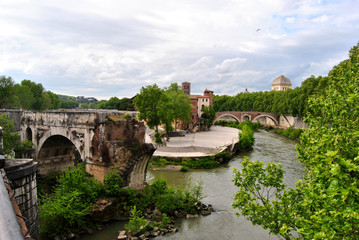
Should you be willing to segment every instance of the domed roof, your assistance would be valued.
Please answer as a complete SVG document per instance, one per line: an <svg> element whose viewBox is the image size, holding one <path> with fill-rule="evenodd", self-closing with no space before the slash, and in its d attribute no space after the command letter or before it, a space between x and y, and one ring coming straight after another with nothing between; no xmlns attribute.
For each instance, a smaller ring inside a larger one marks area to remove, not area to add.
<svg viewBox="0 0 359 240"><path fill-rule="evenodd" d="M292 85L290 79L289 79L283 75L280 75L280 76L273 80L272 85Z"/></svg>

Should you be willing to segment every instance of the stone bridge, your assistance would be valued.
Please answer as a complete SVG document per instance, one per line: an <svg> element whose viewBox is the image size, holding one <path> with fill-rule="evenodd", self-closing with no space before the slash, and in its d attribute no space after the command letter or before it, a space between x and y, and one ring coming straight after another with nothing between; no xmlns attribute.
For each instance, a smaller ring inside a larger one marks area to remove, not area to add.
<svg viewBox="0 0 359 240"><path fill-rule="evenodd" d="M73 166L80 162L86 162L86 171L94 176L95 179L102 180L105 174L112 169L117 168L123 179L125 185L135 188L141 188L144 184L147 165L150 158L155 150L155 145L145 143L145 136L146 128L143 122L136 121L137 112L128 112L104 110L75 110L41 111L0 110L0 114L5 113L9 115L15 122L16 128L19 132L22 140L30 140L33 144L33 149L29 157L33 158L38 164L40 174L47 174L52 171L56 171L66 169L69 165Z"/></svg>
<svg viewBox="0 0 359 240"><path fill-rule="evenodd" d="M280 116L275 114L262 112L242 112L232 111L229 111L225 112L217 112L216 114L216 118L214 122L221 120L232 120L239 122L249 121L254 122L259 122L263 125L265 125L278 126L280 122Z"/></svg>

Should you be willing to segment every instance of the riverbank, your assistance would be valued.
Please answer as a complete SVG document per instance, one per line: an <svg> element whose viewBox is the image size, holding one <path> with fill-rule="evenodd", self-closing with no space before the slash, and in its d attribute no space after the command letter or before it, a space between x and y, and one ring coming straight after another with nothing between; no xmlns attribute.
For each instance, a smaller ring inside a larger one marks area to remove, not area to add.
<svg viewBox="0 0 359 240"><path fill-rule="evenodd" d="M239 130L234 128L225 127L219 126L212 126L209 131L205 132L189 133L182 137L173 137L169 139L164 146L159 146L152 156L156 157L179 158L185 158L183 157L191 158L213 156L228 149L233 152L235 145L239 142L238 136Z"/></svg>

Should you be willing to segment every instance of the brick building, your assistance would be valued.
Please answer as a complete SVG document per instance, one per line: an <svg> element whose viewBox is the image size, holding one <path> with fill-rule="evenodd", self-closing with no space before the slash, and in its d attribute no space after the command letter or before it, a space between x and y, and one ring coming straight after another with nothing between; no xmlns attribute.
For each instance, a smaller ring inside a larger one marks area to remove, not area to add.
<svg viewBox="0 0 359 240"><path fill-rule="evenodd" d="M203 94L204 95L191 95L191 83L187 82L183 82L182 85L182 89L190 98L192 106L191 118L189 124L189 130L193 131L197 131L200 127L202 111L200 110L205 106L212 106L213 104L213 93L215 92L206 89Z"/></svg>

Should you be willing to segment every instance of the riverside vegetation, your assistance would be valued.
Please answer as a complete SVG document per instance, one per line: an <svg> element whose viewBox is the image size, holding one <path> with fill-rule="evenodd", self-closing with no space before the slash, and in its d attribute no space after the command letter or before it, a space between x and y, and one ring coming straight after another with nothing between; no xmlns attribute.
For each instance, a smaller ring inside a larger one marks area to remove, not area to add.
<svg viewBox="0 0 359 240"><path fill-rule="evenodd" d="M278 235L286 239L359 239L359 231L359 118L359 43L350 50L349 58L340 63L330 71L327 78L328 84L325 94L319 94L309 98L305 122L310 127L303 130L300 139L301 145L297 147L298 159L305 167L305 173L302 179L298 181L295 187L289 189L283 182L283 171L281 165L270 163L265 166L262 162L256 161L243 160L242 169L234 171L234 184L240 188L235 196L232 206L240 210L239 214L245 216L255 225L260 225L272 234Z"/></svg>
<svg viewBox="0 0 359 240"><path fill-rule="evenodd" d="M40 230L43 239L52 239L56 236L63 238L72 234L78 234L86 232L90 232L98 226L101 222L96 216L96 209L97 203L101 200L109 203L111 215L110 218L116 215L128 217L129 221L126 227L129 231L130 235L136 236L144 233L144 232L167 227L176 217L183 217L187 214L198 214L204 209L200 201L203 197L201 184L195 185L188 191L178 189L168 186L166 179L157 179L151 185L147 185L144 189L139 191L129 188L124 188L121 179L115 170L107 174L103 184L96 181L84 171L84 165L80 165L72 169L69 169L56 178L52 177L49 183L54 185L51 193L46 193L40 189L40 214L41 226ZM153 211L152 217L147 214Z"/></svg>

